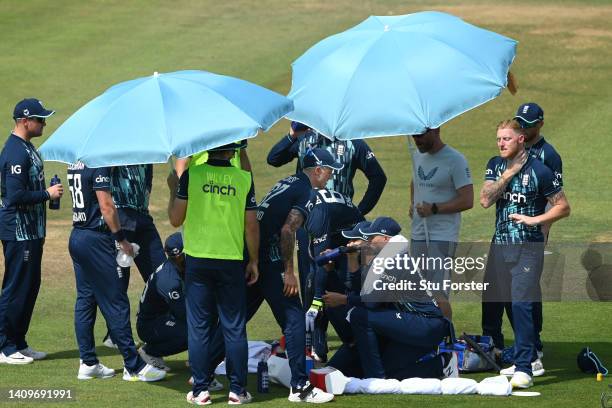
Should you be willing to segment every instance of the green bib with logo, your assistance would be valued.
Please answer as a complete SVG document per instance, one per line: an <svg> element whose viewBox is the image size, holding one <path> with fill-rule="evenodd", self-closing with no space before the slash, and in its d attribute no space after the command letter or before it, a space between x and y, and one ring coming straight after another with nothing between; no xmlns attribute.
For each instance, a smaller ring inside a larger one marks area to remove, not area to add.
<svg viewBox="0 0 612 408"><path fill-rule="evenodd" d="M235 167L212 166L207 163L189 167L188 200L183 232L184 246L184 252L192 257L231 260L242 260L244 247L244 224L246 201L252 182L250 173Z"/></svg>

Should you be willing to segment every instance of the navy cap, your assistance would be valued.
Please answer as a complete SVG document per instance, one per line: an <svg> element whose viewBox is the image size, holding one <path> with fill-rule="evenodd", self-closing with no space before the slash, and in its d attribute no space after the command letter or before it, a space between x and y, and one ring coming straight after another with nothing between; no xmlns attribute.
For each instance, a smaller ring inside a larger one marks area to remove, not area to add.
<svg viewBox="0 0 612 408"><path fill-rule="evenodd" d="M32 117L36 117L45 118L49 117L56 112L52 110L46 110L43 105L41 101L35 98L28 98L22 100L16 104L13 115L13 119L27 118Z"/></svg>
<svg viewBox="0 0 612 408"><path fill-rule="evenodd" d="M367 240L367 236L366 236L359 230L367 228L372 224L368 221L362 221L358 223L351 229L342 230L341 232L342 236L348 239L356 239Z"/></svg>
<svg viewBox="0 0 612 408"><path fill-rule="evenodd" d="M291 127L293 131L297 132L301 131L305 131L309 129L310 128L306 125L299 122L293 121L291 123Z"/></svg>
<svg viewBox="0 0 612 408"><path fill-rule="evenodd" d="M166 252L167 256L174 257L181 255L183 252L183 241L181 232L176 232L167 237L164 247L164 251Z"/></svg>
<svg viewBox="0 0 612 408"><path fill-rule="evenodd" d="M544 119L544 113L541 107L537 103L531 102L520 105L514 118L517 119L522 128L530 128L535 126L536 124Z"/></svg>
<svg viewBox="0 0 612 408"><path fill-rule="evenodd" d="M392 237L399 234L401 230L401 226L393 219L389 217L379 217L372 222L369 227L360 229L361 233L366 236L377 235L382 235Z"/></svg>
<svg viewBox="0 0 612 408"><path fill-rule="evenodd" d="M591 374L602 373L604 376L608 374L608 370L601 361L589 347L584 347L580 352L577 357L577 364L579 368L582 372Z"/></svg>
<svg viewBox="0 0 612 408"><path fill-rule="evenodd" d="M321 148L315 148L313 149L309 149L304 157L303 162L303 168L307 168L320 166L332 168L334 170L341 170L343 167L343 165L337 162L329 151Z"/></svg>
<svg viewBox="0 0 612 408"><path fill-rule="evenodd" d="M246 148L248 144L247 139L244 139L238 142L231 143L217 147L208 150L209 152L234 150Z"/></svg>

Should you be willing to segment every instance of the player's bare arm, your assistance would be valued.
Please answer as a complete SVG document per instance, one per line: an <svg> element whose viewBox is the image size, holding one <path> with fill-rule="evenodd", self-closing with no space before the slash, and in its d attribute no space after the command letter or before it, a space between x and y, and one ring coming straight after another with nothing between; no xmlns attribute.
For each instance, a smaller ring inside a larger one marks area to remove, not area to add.
<svg viewBox="0 0 612 408"><path fill-rule="evenodd" d="M512 214L508 217L519 224L524 224L532 226L543 224L551 224L558 220L569 216L571 211L570 206L563 191L560 191L547 198L551 208L543 214L535 217L531 217L519 214Z"/></svg>
<svg viewBox="0 0 612 408"><path fill-rule="evenodd" d="M245 273L247 281L247 285L253 285L258 280L259 274L258 268L259 258L259 246L260 236L259 223L256 215L257 211L254 209L245 210L245 239L248 252L249 258Z"/></svg>
<svg viewBox="0 0 612 408"><path fill-rule="evenodd" d="M294 273L293 256L295 245L295 234L298 228L302 226L304 221L304 217L298 210L292 209L289 213L281 231L280 243L282 260L285 266L285 272L284 276L285 286L284 291L286 296L293 296L298 293L297 280Z"/></svg>
<svg viewBox="0 0 612 408"><path fill-rule="evenodd" d="M171 172L167 178L167 182L169 189L169 193L168 214L169 220L172 226L177 227L183 224L186 214L187 204L187 200L176 198L176 194L178 187L178 183L179 181L176 172Z"/></svg>
<svg viewBox="0 0 612 408"><path fill-rule="evenodd" d="M117 210L113 201L112 196L110 191L96 191L96 195L102 215L111 232L114 234L118 233L121 229L120 221ZM121 248L125 253L132 257L134 256L133 247L125 238L124 240L118 241Z"/></svg>
<svg viewBox="0 0 612 408"><path fill-rule="evenodd" d="M480 203L483 208L488 208L494 204L502 195L509 182L521 169L528 159L528 156L525 150L521 150L515 157L508 162L508 166L497 181L485 180L484 184L481 190L480 197Z"/></svg>

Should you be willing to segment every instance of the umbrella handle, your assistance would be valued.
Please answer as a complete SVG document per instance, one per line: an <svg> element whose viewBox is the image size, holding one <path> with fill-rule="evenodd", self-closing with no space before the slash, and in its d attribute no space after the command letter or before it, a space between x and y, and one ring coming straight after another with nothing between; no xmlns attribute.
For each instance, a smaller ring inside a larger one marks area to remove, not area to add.
<svg viewBox="0 0 612 408"><path fill-rule="evenodd" d="M408 149L411 156L412 162L413 172L413 176L417 174L416 164L414 158L416 151L416 147L413 143L411 136L407 135ZM426 246L429 247L429 241L430 243L427 221L427 217L422 218L424 227L426 243ZM413 179L414 199L416 203L417 190L417 186Z"/></svg>

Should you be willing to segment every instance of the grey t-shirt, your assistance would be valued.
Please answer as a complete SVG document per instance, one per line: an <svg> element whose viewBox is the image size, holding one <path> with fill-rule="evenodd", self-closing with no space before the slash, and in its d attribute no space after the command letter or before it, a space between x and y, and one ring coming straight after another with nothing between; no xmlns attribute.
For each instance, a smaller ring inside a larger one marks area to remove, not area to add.
<svg viewBox="0 0 612 408"><path fill-rule="evenodd" d="M415 205L421 202L436 203L446 202L456 197L459 188L472 184L471 174L465 157L459 152L447 145L434 154L416 152L413 156L415 173L413 177L414 189L414 201ZM428 217L426 222L430 240L449 241L456 242L458 241L461 218L460 212L451 214L435 214ZM425 222L414 210L413 215L411 237L416 240L425 240Z"/></svg>

